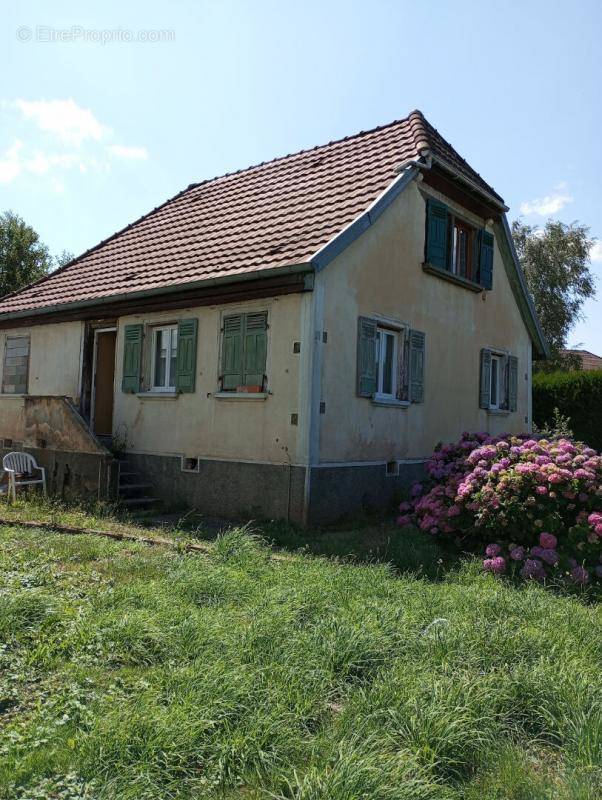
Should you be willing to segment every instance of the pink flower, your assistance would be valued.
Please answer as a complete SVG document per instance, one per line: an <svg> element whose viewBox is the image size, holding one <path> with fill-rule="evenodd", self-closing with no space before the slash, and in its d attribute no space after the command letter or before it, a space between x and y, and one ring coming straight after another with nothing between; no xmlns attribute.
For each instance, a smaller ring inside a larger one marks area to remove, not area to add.
<svg viewBox="0 0 602 800"><path fill-rule="evenodd" d="M399 509L400 512L404 512L411 511L413 507L412 503L405 501L400 504Z"/></svg>
<svg viewBox="0 0 602 800"><path fill-rule="evenodd" d="M411 523L411 517L408 515L402 515L397 518L397 524L400 526L405 526Z"/></svg>
<svg viewBox="0 0 602 800"><path fill-rule="evenodd" d="M556 537L552 534L547 532L542 532L539 537L539 542L542 548L549 549L555 549L557 545L557 541Z"/></svg>
<svg viewBox="0 0 602 800"><path fill-rule="evenodd" d="M546 495L548 490L545 486L541 485L538 486L534 488L537 494L542 495Z"/></svg>
<svg viewBox="0 0 602 800"><path fill-rule="evenodd" d="M521 546L517 546L510 550L510 558L515 561L520 561L524 559L525 555L525 548Z"/></svg>
<svg viewBox="0 0 602 800"><path fill-rule="evenodd" d="M506 563L504 558L500 556L483 560L483 569L486 571L490 571L496 574L504 574L506 567Z"/></svg>
<svg viewBox="0 0 602 800"><path fill-rule="evenodd" d="M486 555L490 558L494 558L500 554L502 549L497 543L492 543L487 546L485 551Z"/></svg>

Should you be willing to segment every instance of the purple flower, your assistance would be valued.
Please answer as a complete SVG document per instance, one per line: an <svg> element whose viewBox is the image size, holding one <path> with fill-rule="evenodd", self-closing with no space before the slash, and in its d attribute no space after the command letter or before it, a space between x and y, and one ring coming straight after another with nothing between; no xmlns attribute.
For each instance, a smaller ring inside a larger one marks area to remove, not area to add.
<svg viewBox="0 0 602 800"><path fill-rule="evenodd" d="M405 526L411 523L411 517L408 515L402 515L397 518L397 524L400 526Z"/></svg>
<svg viewBox="0 0 602 800"><path fill-rule="evenodd" d="M521 576L526 579L543 580L545 577L545 571L541 561L534 559L527 559L521 571Z"/></svg>
<svg viewBox="0 0 602 800"><path fill-rule="evenodd" d="M497 574L503 574L506 569L506 562L504 558L500 556L498 556L491 559L491 571Z"/></svg>
<svg viewBox="0 0 602 800"><path fill-rule="evenodd" d="M525 557L525 548L521 546L515 546L510 552L510 558L515 561L522 561Z"/></svg>
<svg viewBox="0 0 602 800"><path fill-rule="evenodd" d="M530 555L536 557L541 557L544 548L540 546L536 545L530 549Z"/></svg>
<svg viewBox="0 0 602 800"><path fill-rule="evenodd" d="M587 570L581 565L576 565L571 571L571 576L574 582L581 585L588 583L589 579L589 574Z"/></svg>
<svg viewBox="0 0 602 800"><path fill-rule="evenodd" d="M483 569L497 574L504 574L506 567L506 562L504 558L500 556L483 560Z"/></svg>
<svg viewBox="0 0 602 800"><path fill-rule="evenodd" d="M490 558L494 558L500 554L502 549L497 543L492 543L487 546L485 551L486 555Z"/></svg>
<svg viewBox="0 0 602 800"><path fill-rule="evenodd" d="M540 554L541 559L546 563L552 566L556 566L559 561L559 556L555 549L549 548L543 548Z"/></svg>

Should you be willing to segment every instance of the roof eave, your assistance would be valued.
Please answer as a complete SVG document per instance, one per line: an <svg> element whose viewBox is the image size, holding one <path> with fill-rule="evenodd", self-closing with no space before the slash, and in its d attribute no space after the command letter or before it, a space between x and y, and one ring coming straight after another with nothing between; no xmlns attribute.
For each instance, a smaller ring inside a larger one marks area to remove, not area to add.
<svg viewBox="0 0 602 800"><path fill-rule="evenodd" d="M445 160L429 152L423 160L417 160L416 165L422 169L430 169L434 163L445 171L451 174L454 178L463 183L474 192L478 194L488 203L496 208L499 212L504 213L509 212L509 207L499 198L487 191L477 183L469 178L458 170Z"/></svg>
<svg viewBox="0 0 602 800"><path fill-rule="evenodd" d="M537 313L532 300L514 243L510 227L506 216L504 213L501 217L500 227L503 233L500 241L505 243L509 254L515 277L523 302L519 306L531 335L533 344L540 359L547 360L550 356L550 351L541 327Z"/></svg>
<svg viewBox="0 0 602 800"><path fill-rule="evenodd" d="M123 293L67 303L56 304L33 309L25 309L20 311L0 313L0 323L7 321L50 315L63 312L82 310L97 306L104 306L112 303L141 300L153 297L173 294L184 291L242 282L295 274L311 274L315 270L310 262L302 263L264 269L216 278L200 280L132 292Z"/></svg>

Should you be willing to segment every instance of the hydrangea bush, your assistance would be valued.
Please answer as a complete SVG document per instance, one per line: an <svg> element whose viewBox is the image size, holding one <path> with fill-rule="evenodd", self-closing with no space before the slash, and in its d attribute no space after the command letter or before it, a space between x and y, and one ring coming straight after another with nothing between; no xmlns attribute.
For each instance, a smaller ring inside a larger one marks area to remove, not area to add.
<svg viewBox="0 0 602 800"><path fill-rule="evenodd" d="M565 438L555 439L539 439L528 435L492 437L483 433L471 434L465 433L458 443L439 446L427 464L428 482L412 486L412 499L401 504L398 524L403 525L413 523L427 533L461 536L486 544L483 568L494 573L516 572L526 579L542 580L554 576L569 576L572 581L579 584L602 578L602 457L593 449Z"/></svg>

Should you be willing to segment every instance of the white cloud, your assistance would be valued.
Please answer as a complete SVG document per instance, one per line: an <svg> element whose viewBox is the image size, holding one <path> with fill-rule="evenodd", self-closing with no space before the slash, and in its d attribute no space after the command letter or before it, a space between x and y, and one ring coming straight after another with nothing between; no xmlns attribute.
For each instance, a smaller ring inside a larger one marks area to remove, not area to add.
<svg viewBox="0 0 602 800"><path fill-rule="evenodd" d="M26 119L33 120L40 130L54 134L65 144L79 145L86 140L98 141L110 133L110 129L98 121L90 110L78 106L72 99L64 100L50 100L28 101L21 99L17 99L14 104L22 113Z"/></svg>
<svg viewBox="0 0 602 800"><path fill-rule="evenodd" d="M117 145L113 145L109 147L109 151L111 154L120 158L138 160L146 160L148 157L148 152L145 147Z"/></svg>
<svg viewBox="0 0 602 800"><path fill-rule="evenodd" d="M596 241L590 250L590 260L593 262L602 262L602 241Z"/></svg>
<svg viewBox="0 0 602 800"><path fill-rule="evenodd" d="M23 147L23 143L19 140L15 140L11 146L7 149L0 159L0 183L11 183L20 173L22 168L19 154Z"/></svg>
<svg viewBox="0 0 602 800"><path fill-rule="evenodd" d="M0 184L8 184L28 176L45 181L45 185L55 192L63 192L68 188L67 175L72 174L109 174L120 160L144 162L148 159L148 150L143 146L128 146L116 143L112 130L97 119L91 110L81 107L72 99L36 100L31 101L20 98L13 101L0 101L1 131L19 125L20 137L15 139L0 155Z"/></svg>
<svg viewBox="0 0 602 800"><path fill-rule="evenodd" d="M562 182L555 187L554 192L541 198L523 202L520 207L521 213L527 215L547 216L558 212L574 199L567 190L566 183Z"/></svg>

